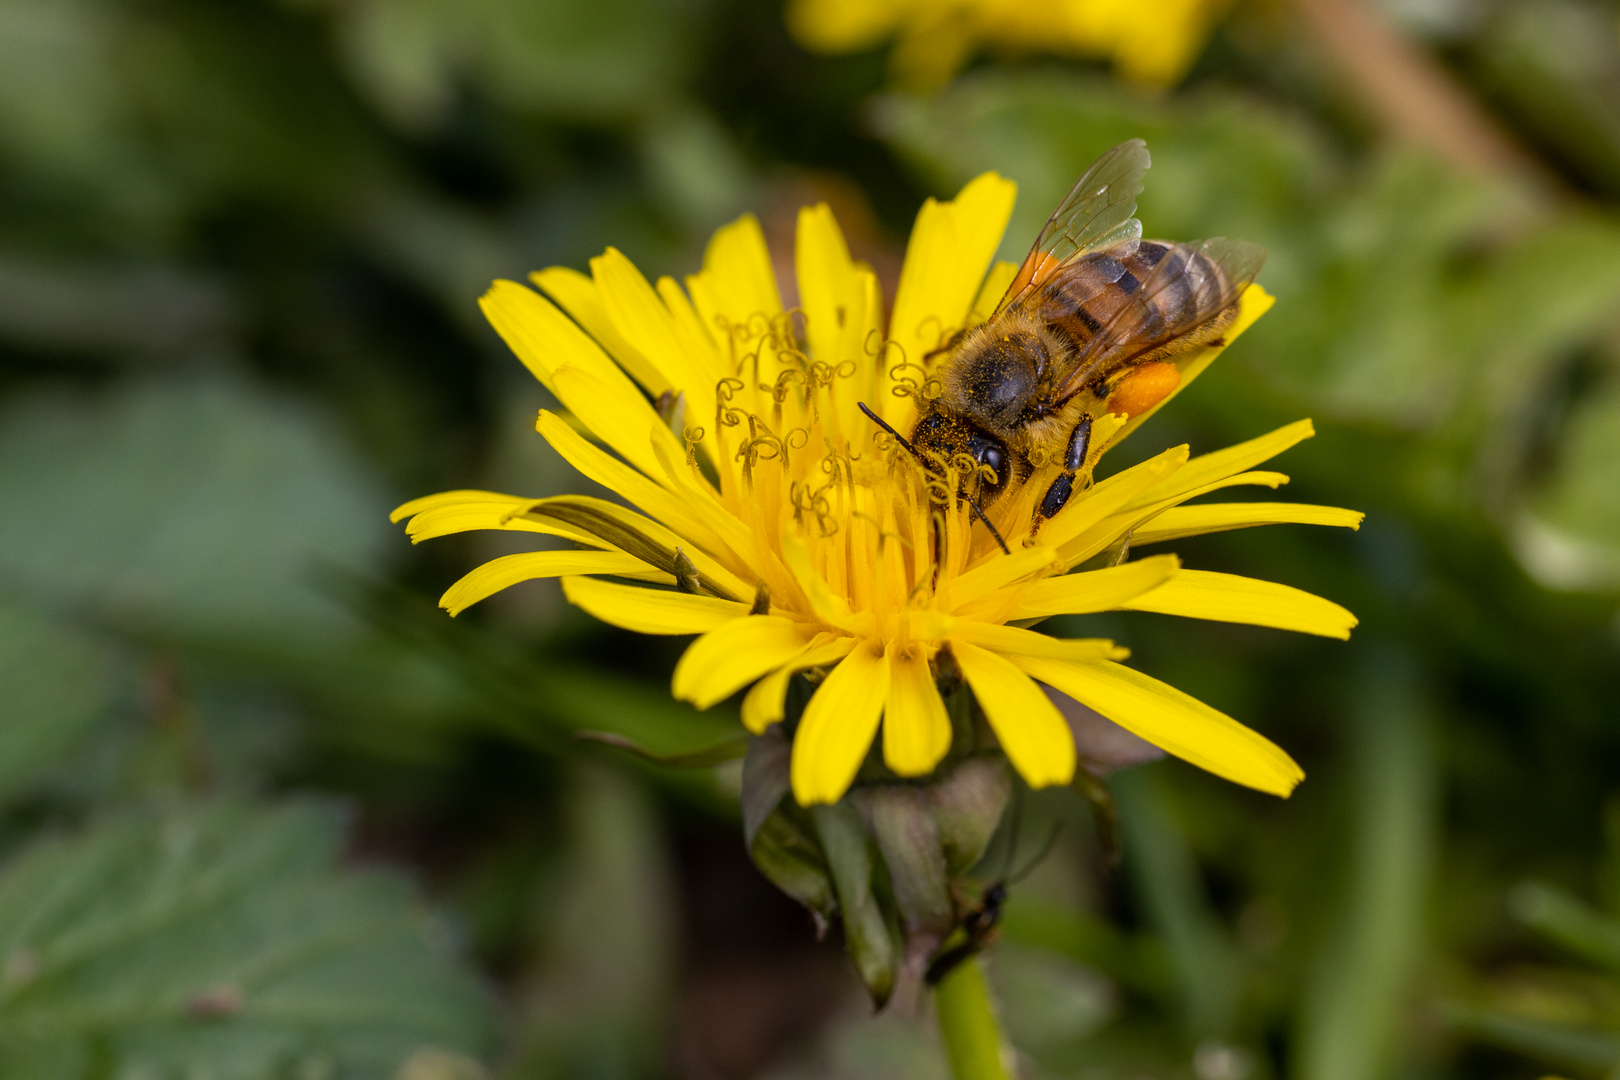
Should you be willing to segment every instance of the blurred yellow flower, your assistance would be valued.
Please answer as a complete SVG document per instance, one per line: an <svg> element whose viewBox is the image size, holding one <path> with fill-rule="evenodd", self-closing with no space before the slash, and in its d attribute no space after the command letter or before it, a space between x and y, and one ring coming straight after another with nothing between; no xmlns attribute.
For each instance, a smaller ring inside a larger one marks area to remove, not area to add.
<svg viewBox="0 0 1620 1080"><path fill-rule="evenodd" d="M786 21L796 38L809 49L829 53L859 52L891 38L897 39L891 61L898 82L921 90L942 85L982 46L1009 52L1044 52L1111 59L1121 76L1132 81L1161 87L1179 83L1198 56L1215 21L1231 0L900 0L790 0Z"/></svg>
<svg viewBox="0 0 1620 1080"><path fill-rule="evenodd" d="M1344 638L1357 620L1339 605L1281 584L1184 569L1172 554L1122 563L1127 546L1280 521L1358 526L1360 513L1285 503L1180 504L1203 493L1242 483L1275 487L1287 477L1250 469L1313 433L1308 420L1198 459L1182 445L1086 488L1037 531L1032 506L1051 479L1040 472L990 507L1009 554L957 496L957 478L931 476L859 411L865 402L899 430L910 430L929 374L915 363L959 327L985 319L1015 273L1010 263L991 264L1013 205L1014 184L986 173L946 204L929 200L916 220L885 337L883 299L873 270L853 260L826 204L800 210L795 253L799 308L784 311L760 225L748 216L717 232L696 275L651 283L614 248L592 262L592 275L556 267L532 275L540 291L500 280L480 301L491 324L572 416L541 412L537 430L581 473L618 493L640 511L581 495L537 499L461 490L412 501L395 511L415 541L473 529L523 530L568 538L581 549L508 555L474 569L443 596L451 615L520 580L559 576L569 600L604 621L642 633L697 636L674 670L674 695L706 709L748 686L742 720L755 733L784 718L787 687L795 672L824 672L796 730L790 772L800 803L836 802L848 788L881 727L883 761L900 776L927 775L949 750L952 729L935 680L951 665L968 684L1012 763L1033 787L1070 781L1076 749L1065 720L1035 680L1068 694L1169 752L1236 782L1285 796L1304 775L1280 748L1216 710L1119 662L1126 652L1103 639L1061 640L1021 627L1051 615L1127 609L1248 623ZM1099 419L1093 445L1114 444L1145 415ZM1271 306L1271 297L1251 286L1230 339ZM1073 574L1069 570L1112 550L1118 564ZM1189 381L1221 350L1211 346L1185 368Z"/></svg>

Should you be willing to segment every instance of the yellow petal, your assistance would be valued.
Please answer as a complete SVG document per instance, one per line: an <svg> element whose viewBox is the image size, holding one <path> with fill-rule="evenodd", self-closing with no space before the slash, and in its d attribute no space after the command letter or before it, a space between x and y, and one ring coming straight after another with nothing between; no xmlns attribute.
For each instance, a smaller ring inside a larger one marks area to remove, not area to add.
<svg viewBox="0 0 1620 1080"><path fill-rule="evenodd" d="M604 622L632 631L649 634L678 635L704 633L732 620L749 615L749 605L723 599L605 582L587 577L565 577L562 582L565 595L569 601Z"/></svg>
<svg viewBox="0 0 1620 1080"><path fill-rule="evenodd" d="M668 275L659 278L655 286L655 291L663 302L673 322L674 329L685 352L711 373L711 378L716 380L723 374L715 337L678 283Z"/></svg>
<svg viewBox="0 0 1620 1080"><path fill-rule="evenodd" d="M1051 566L1057 560L1057 553L1049 547L1033 547L1020 550L1008 555L1000 553L963 574L949 581L946 592L948 606L953 610L960 609L985 595Z"/></svg>
<svg viewBox="0 0 1620 1080"><path fill-rule="evenodd" d="M1018 264L999 260L990 270L971 309L965 325L974 326L987 321L1009 288L1019 269Z"/></svg>
<svg viewBox="0 0 1620 1080"><path fill-rule="evenodd" d="M1275 744L1229 717L1177 689L1123 665L1110 662L1079 664L1014 656L1012 661L1032 676L1083 703L1137 735L1180 758L1234 782L1280 796L1287 796L1305 775L1295 762Z"/></svg>
<svg viewBox="0 0 1620 1080"><path fill-rule="evenodd" d="M1266 525L1291 523L1358 528L1366 515L1360 512L1319 505L1280 503L1225 503L1172 507L1132 531L1131 543L1135 546L1209 533Z"/></svg>
<svg viewBox="0 0 1620 1080"><path fill-rule="evenodd" d="M1230 487L1248 485L1276 488L1289 482L1289 477L1281 473L1265 471L1247 471L1230 476L1190 490L1177 491L1174 495L1154 501L1134 500L1123 509L1113 514L1096 527L1099 532L1112 530L1112 535L1123 536L1136 531L1170 508L1197 497Z"/></svg>
<svg viewBox="0 0 1620 1080"><path fill-rule="evenodd" d="M909 611L905 617L906 637L922 641L929 641L946 638L959 622L954 616L930 609Z"/></svg>
<svg viewBox="0 0 1620 1080"><path fill-rule="evenodd" d="M699 300L697 287L693 289L693 296L706 326L716 333L719 319L741 326L760 314L768 318L781 313L781 302L771 258L760 223L753 214L746 214L715 232L706 249L701 273L703 298Z"/></svg>
<svg viewBox="0 0 1620 1080"><path fill-rule="evenodd" d="M781 721L785 714L785 695L791 677L799 671L833 663L848 655L857 643L857 639L841 635L821 634L787 663L760 679L745 697L742 708L742 718L746 727L756 734L763 733L770 725Z"/></svg>
<svg viewBox="0 0 1620 1080"><path fill-rule="evenodd" d="M526 580L569 575L604 574L618 575L656 572L656 568L635 557L616 551L544 551L504 556L483 564L460 579L445 592L439 602L453 617L473 604L510 586Z"/></svg>
<svg viewBox="0 0 1620 1080"><path fill-rule="evenodd" d="M1042 690L1009 659L966 642L953 642L951 651L1010 761L1032 788L1068 783L1073 777L1076 758L1074 739L1065 719Z"/></svg>
<svg viewBox="0 0 1620 1080"><path fill-rule="evenodd" d="M795 738L791 759L791 784L796 799L802 806L837 802L849 788L874 738L888 690L889 673L881 642L869 641L859 644L822 682L806 708Z"/></svg>
<svg viewBox="0 0 1620 1080"><path fill-rule="evenodd" d="M1344 639L1359 620L1344 607L1310 593L1281 584L1235 575L1185 569L1158 587L1129 599L1118 606L1128 609L1220 621L1258 625Z"/></svg>
<svg viewBox="0 0 1620 1080"><path fill-rule="evenodd" d="M1128 657L1129 651L1106 639L1062 639L1018 627L972 620L961 620L951 635L952 642L966 642L1000 653L1086 662L1104 659L1122 660Z"/></svg>
<svg viewBox="0 0 1620 1080"><path fill-rule="evenodd" d="M907 363L920 364L925 356L964 324L1003 235L1016 195L1016 184L993 173L984 173L965 186L954 200L942 204L930 198L919 212L907 248L890 323L890 337L900 348ZM891 423L907 422L910 404L885 392L881 408Z"/></svg>
<svg viewBox="0 0 1620 1080"><path fill-rule="evenodd" d="M565 267L553 267L530 273L530 280L545 292L615 359L647 392L655 397L670 388L669 381L617 331L602 302L600 291L592 278L574 269Z"/></svg>
<svg viewBox="0 0 1620 1080"><path fill-rule="evenodd" d="M611 246L605 253L590 262L608 314L617 331L667 379L673 389L685 393L693 423L711 423L715 406L715 386L721 375L716 354L698 344L632 262Z"/></svg>
<svg viewBox="0 0 1620 1080"><path fill-rule="evenodd" d="M416 514L408 523L406 531L413 543L468 531L485 530L522 531L557 536L593 547L609 546L596 536L577 528L557 521L537 519L517 512L510 505L484 502L434 507ZM534 501L526 500L518 508L533 505Z"/></svg>
<svg viewBox="0 0 1620 1080"><path fill-rule="evenodd" d="M392 511L388 520L396 523L403 519L429 510L451 505L484 503L507 506L515 506L532 503L530 498L474 489L458 489L421 497L408 501Z"/></svg>
<svg viewBox="0 0 1620 1080"><path fill-rule="evenodd" d="M1136 522L1146 520L1170 507L1213 492L1236 486L1263 486L1275 489L1291 481L1287 474L1271 471L1245 471L1187 490L1178 490L1172 495L1158 499L1138 497L1112 516L1106 524L1118 524L1121 529Z"/></svg>
<svg viewBox="0 0 1620 1080"><path fill-rule="evenodd" d="M882 303L874 272L853 260L830 208L823 204L801 209L798 219L795 252L795 271L810 357L836 370L847 363L848 379L841 375L828 390L833 399L833 440L846 439L858 446L866 446L874 427L858 410L858 402L879 403L884 365L867 355L875 346Z"/></svg>
<svg viewBox="0 0 1620 1080"><path fill-rule="evenodd" d="M641 393L595 341L553 304L532 290L512 281L497 280L479 300L480 307L491 324L535 377L555 392L553 377L557 369L571 365L593 374L614 396L641 398ZM597 432L607 438L608 432Z"/></svg>
<svg viewBox="0 0 1620 1080"><path fill-rule="evenodd" d="M1075 565L1111 544L1116 536L1111 529L1099 531L1098 526L1142 492L1159 484L1185 466L1188 450L1185 445L1171 448L1150 459L1099 482L1042 528L1038 538L1041 544L1057 548L1065 565Z"/></svg>
<svg viewBox="0 0 1620 1080"><path fill-rule="evenodd" d="M1094 613L1118 608L1134 597L1160 586L1174 577L1180 568L1180 560L1174 555L1152 557L1098 570L1047 578L1030 584L1023 593L1018 606L1009 617L1009 621L1048 617L1053 615Z"/></svg>
<svg viewBox="0 0 1620 1080"><path fill-rule="evenodd" d="M705 634L690 645L676 666L673 679L673 693L676 698L689 701L700 709L707 709L761 676L780 667L802 651L814 632L788 618L764 615L751 615L721 625Z"/></svg>
<svg viewBox="0 0 1620 1080"><path fill-rule="evenodd" d="M557 397L583 425L644 473L656 476L661 472L653 442L661 443L668 452L683 456L684 448L639 391L621 376L616 380L606 381L587 371L569 364L553 372L553 390Z"/></svg>
<svg viewBox="0 0 1620 1080"><path fill-rule="evenodd" d="M724 551L724 546L702 516L699 505L693 501L681 498L592 445L558 416L542 410L536 428L558 452L576 469L587 477L618 493L681 536L711 551ZM662 473L662 466L655 460L652 467Z"/></svg>
<svg viewBox="0 0 1620 1080"><path fill-rule="evenodd" d="M1218 451L1193 458L1171 477L1139 494L1126 507L1144 506L1199 489L1240 473L1279 454L1304 440L1314 436L1314 428L1310 420L1304 419L1287 425L1268 434Z"/></svg>
<svg viewBox="0 0 1620 1080"><path fill-rule="evenodd" d="M926 654L918 647L902 651L891 648L888 658L890 680L883 720L883 746L885 763L897 774L903 776L922 776L930 773L949 749L952 735L950 721L932 675Z"/></svg>
<svg viewBox="0 0 1620 1080"><path fill-rule="evenodd" d="M706 591L712 591L730 599L741 600L755 595L755 587L745 583L701 548L654 520L618 504L590 496L565 495L532 502L532 515L547 521L559 521L588 534L587 543L619 549L672 572L678 556L683 555L691 562Z"/></svg>
<svg viewBox="0 0 1620 1080"><path fill-rule="evenodd" d="M871 0L790 0L785 13L786 24L800 43L813 50L831 53L860 51L875 45L899 25L905 14L905 8L898 4L876 3Z"/></svg>
<svg viewBox="0 0 1620 1080"><path fill-rule="evenodd" d="M637 386L612 362L597 344L556 307L533 291L510 281L497 281L479 302L488 319L536 377L595 434L643 471L657 470L656 459L648 443L648 432L656 427L668 441L675 441Z"/></svg>
<svg viewBox="0 0 1620 1080"><path fill-rule="evenodd" d="M781 548L783 559L809 603L815 616L829 626L836 627L859 635L869 627L870 617L864 620L857 618L851 611L847 599L833 591L812 563L809 546L803 538L792 532L784 532L781 539Z"/></svg>
<svg viewBox="0 0 1620 1080"><path fill-rule="evenodd" d="M835 367L847 354L846 346L856 310L861 306L863 285L842 234L829 207L823 203L801 209L798 217L795 248L795 266L800 306L805 314L805 327L811 357Z"/></svg>

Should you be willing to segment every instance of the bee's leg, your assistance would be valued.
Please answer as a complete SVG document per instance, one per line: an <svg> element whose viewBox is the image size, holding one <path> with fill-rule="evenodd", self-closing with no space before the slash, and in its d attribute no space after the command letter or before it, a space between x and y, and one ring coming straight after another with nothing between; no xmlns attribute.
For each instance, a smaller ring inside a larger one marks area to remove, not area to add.
<svg viewBox="0 0 1620 1080"><path fill-rule="evenodd" d="M1070 472L1077 472L1083 467L1088 455L1093 423L1092 417L1088 414L1080 419L1073 430L1069 439L1065 461L1065 469Z"/></svg>
<svg viewBox="0 0 1620 1080"><path fill-rule="evenodd" d="M1054 480L1043 498L1038 512L1041 518L1049 519L1055 516L1064 506L1072 493L1074 481L1074 473L1064 472Z"/></svg>
<svg viewBox="0 0 1620 1080"><path fill-rule="evenodd" d="M1065 506L1073 491L1076 473L1083 467L1088 456L1093 423L1093 419L1089 414L1082 417L1073 430L1068 441L1064 463L1065 471L1054 480L1042 500L1038 513L1042 519L1051 519Z"/></svg>

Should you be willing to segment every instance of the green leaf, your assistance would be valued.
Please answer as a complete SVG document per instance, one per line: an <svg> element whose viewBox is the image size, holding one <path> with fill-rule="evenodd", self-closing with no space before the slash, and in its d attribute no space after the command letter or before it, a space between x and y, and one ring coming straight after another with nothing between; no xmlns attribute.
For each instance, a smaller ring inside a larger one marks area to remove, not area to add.
<svg viewBox="0 0 1620 1080"><path fill-rule="evenodd" d="M740 796L745 842L754 864L773 884L808 908L816 921L819 937L838 908L827 860L816 835L815 823L808 813L789 798L791 746L779 725L771 725L763 734L750 738L744 763Z"/></svg>
<svg viewBox="0 0 1620 1080"><path fill-rule="evenodd" d="M893 990L900 960L896 930L890 926L873 888L874 868L871 845L855 806L847 799L833 805L818 805L810 808L810 814L834 884L841 913L846 946L862 980L878 1009L884 1006Z"/></svg>
<svg viewBox="0 0 1620 1080"><path fill-rule="evenodd" d="M111 695L111 658L106 647L90 637L65 628L21 606L0 601L0 688L4 689L0 711L0 797L12 794L73 749L106 713Z"/></svg>
<svg viewBox="0 0 1620 1080"><path fill-rule="evenodd" d="M1523 522L1518 538L1520 556L1535 576L1548 586L1577 589L1613 589L1620 585L1620 483L1616 482L1615 463L1620 452L1620 379L1577 404L1568 424L1561 455L1551 478L1532 500L1530 515Z"/></svg>
<svg viewBox="0 0 1620 1080"><path fill-rule="evenodd" d="M1057 953L1014 943L1000 945L988 970L1011 1041L1021 1049L1036 1051L1082 1042L1106 1023L1119 1011L1114 988L1103 976Z"/></svg>
<svg viewBox="0 0 1620 1080"><path fill-rule="evenodd" d="M575 736L581 740L613 746L633 754L651 763L667 768L704 768L740 759L746 754L748 743L747 735L728 739L710 746L687 752L666 754L655 753L629 738L615 733L580 729Z"/></svg>
<svg viewBox="0 0 1620 1080"><path fill-rule="evenodd" d="M1356 786L1350 810L1352 837L1346 856L1346 885L1329 893L1340 900L1333 927L1314 959L1315 972L1303 1002L1297 1073L1308 1080L1365 1080L1390 1075L1402 1050L1400 1028L1412 989L1414 962L1424 946L1424 912L1436 833L1433 753L1428 732L1432 722L1421 681L1407 654L1387 647L1365 662L1352 726Z"/></svg>
<svg viewBox="0 0 1620 1080"><path fill-rule="evenodd" d="M1573 953L1620 972L1620 922L1599 913L1566 892L1543 883L1527 883L1517 887L1510 898L1510 906L1514 915L1534 930Z"/></svg>
<svg viewBox="0 0 1620 1080"><path fill-rule="evenodd" d="M464 1054L485 1048L490 1032L488 1003L478 984L446 955L444 929L421 909L408 884L392 873L342 871L337 864L344 833L341 817L329 807L302 802L269 807L230 803L188 809L166 815L128 814L105 820L74 839L36 841L0 874L0 1074L51 1080L89 1075L202 1076L246 1080L290 1075L388 1078L410 1053L427 1046Z"/></svg>
<svg viewBox="0 0 1620 1080"><path fill-rule="evenodd" d="M513 1003L519 1032L512 1075L522 1077L633 1077L653 1075L673 996L676 950L673 870L668 861L662 808L645 787L617 770L589 762L577 770L565 786L561 820L563 845L534 898L535 963L517 977Z"/></svg>
<svg viewBox="0 0 1620 1080"><path fill-rule="evenodd" d="M1230 942L1211 905L1186 838L1171 814L1158 768L1143 768L1120 771L1110 782L1119 806L1125 866L1132 876L1145 911L1162 940L1177 983L1188 1031L1199 1036L1223 1035L1230 1026L1237 1004L1234 989L1238 972Z"/></svg>
<svg viewBox="0 0 1620 1080"><path fill-rule="evenodd" d="M1620 1060L1620 1039L1613 1032L1569 1027L1488 1010L1452 1005L1447 1011L1447 1018L1454 1027L1481 1040L1544 1061L1590 1069L1609 1068Z"/></svg>
<svg viewBox="0 0 1620 1080"><path fill-rule="evenodd" d="M652 760L685 761L688 768L697 764L694 758L718 754L710 764L743 756L745 733L734 710L700 711L687 704L675 701L662 690L608 675L576 669L571 671L556 663L534 677L547 710L564 726L634 751Z"/></svg>
<svg viewBox="0 0 1620 1080"><path fill-rule="evenodd" d="M387 500L326 417L298 402L268 393L240 380L215 379L136 381L100 397L56 393L25 396L0 411L0 581L21 597L80 606L93 617L139 632L179 636L212 644L319 651L354 634L353 620L317 583L322 566L375 568L390 537L385 517Z"/></svg>
<svg viewBox="0 0 1620 1080"><path fill-rule="evenodd" d="M408 130L429 129L443 122L454 104L460 84L470 81L514 111L602 121L638 114L652 101L666 102L687 59L685 13L678 6L656 0L556 0L546 4L457 3L438 0L379 0L362 5L334 3L344 44L340 54L355 82L381 111Z"/></svg>

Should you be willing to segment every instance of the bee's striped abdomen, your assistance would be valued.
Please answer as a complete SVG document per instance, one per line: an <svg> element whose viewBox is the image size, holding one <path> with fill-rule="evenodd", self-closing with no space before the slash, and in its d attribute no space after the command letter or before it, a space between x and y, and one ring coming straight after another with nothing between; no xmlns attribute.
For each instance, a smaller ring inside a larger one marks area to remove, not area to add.
<svg viewBox="0 0 1620 1080"><path fill-rule="evenodd" d="M1119 287L1122 278L1136 281L1123 261L1106 252L1097 252L1081 258L1045 286L1040 305L1040 316L1078 352L1115 316L1130 294Z"/></svg>
<svg viewBox="0 0 1620 1080"><path fill-rule="evenodd" d="M1124 351L1117 359L1147 352L1193 330L1221 314L1224 292L1220 267L1189 245L1170 245L1143 240L1128 255L1105 251L1084 255L1047 283L1040 301L1040 314L1052 330L1067 339L1077 357ZM1107 341L1094 340L1105 333Z"/></svg>

